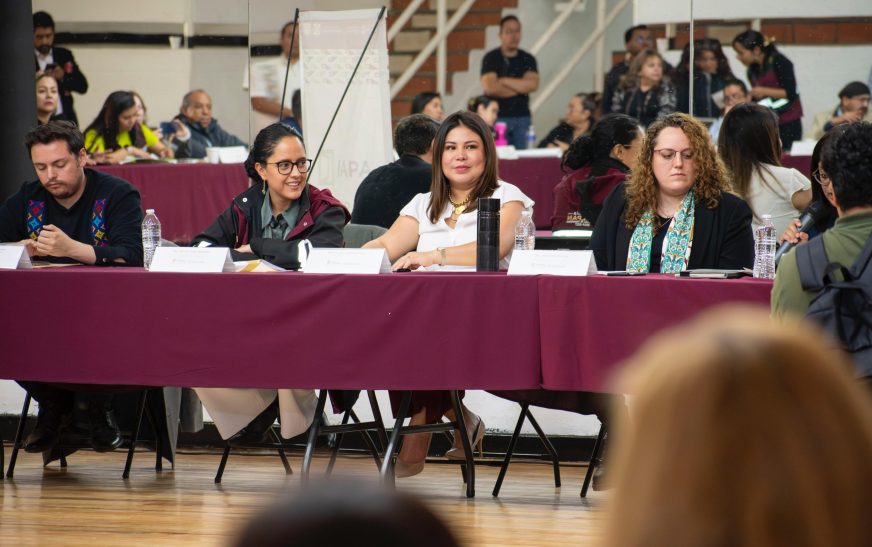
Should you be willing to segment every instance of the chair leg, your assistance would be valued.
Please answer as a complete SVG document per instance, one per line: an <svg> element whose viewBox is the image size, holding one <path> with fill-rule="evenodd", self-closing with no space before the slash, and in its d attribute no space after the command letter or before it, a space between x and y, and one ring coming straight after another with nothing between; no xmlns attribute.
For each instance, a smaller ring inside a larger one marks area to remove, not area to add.
<svg viewBox="0 0 872 547"><path fill-rule="evenodd" d="M514 431L508 445L502 466L492 492L492 497L498 497L499 493L509 465L524 422L529 412L529 406L526 404L521 404L521 411Z"/></svg>
<svg viewBox="0 0 872 547"><path fill-rule="evenodd" d="M226 443L222 456L214 481L217 484L221 483L222 478L230 452L231 448L230 444Z"/></svg>
<svg viewBox="0 0 872 547"><path fill-rule="evenodd" d="M7 478L13 478L14 470L19 450L23 444L23 434L29 408L32 397L28 392L25 397L19 422L13 444L13 448L10 457L9 466L6 475Z"/></svg>
<svg viewBox="0 0 872 547"><path fill-rule="evenodd" d="M330 451L330 456L326 471L325 476L329 476L332 472L339 450L340 450L344 434L340 433L336 435L335 442ZM351 411L349 408L344 414L341 421L342 425L346 425L350 417Z"/></svg>
<svg viewBox="0 0 872 547"><path fill-rule="evenodd" d="M292 468L289 462L280 436L278 435L273 427L270 427L269 431L274 441L278 444L277 449L282 463L285 469L286 474L289 475L293 473Z"/></svg>
<svg viewBox="0 0 872 547"><path fill-rule="evenodd" d="M587 493L595 470L600 462L600 454L603 448L605 436L607 432L605 426L601 425L591 456L585 476L582 488L580 494L580 498L586 498Z"/></svg>
<svg viewBox="0 0 872 547"><path fill-rule="evenodd" d="M363 440L374 459L376 463L377 468L380 468L381 464L381 456L368 430L364 430L360 432ZM361 422L353 410L350 410L351 419L358 424ZM379 422L378 428L382 428L383 429Z"/></svg>
<svg viewBox="0 0 872 547"><path fill-rule="evenodd" d="M147 403L145 409L145 416L149 423L151 428L154 433L156 459L155 460L155 471L158 472L162 471L162 437L157 426L157 422L152 413Z"/></svg>
<svg viewBox="0 0 872 547"><path fill-rule="evenodd" d="M464 450L466 462L466 495L469 499L475 496L475 471L473 453L465 423L463 412L462 404L457 390L451 390L452 403L454 408L456 421L455 425L460 435Z"/></svg>
<svg viewBox="0 0 872 547"><path fill-rule="evenodd" d="M561 487L559 457L556 450L536 420L532 413L528 410L527 416L531 424L534 428L551 458L552 462L554 477L555 487Z"/></svg>
<svg viewBox="0 0 872 547"><path fill-rule="evenodd" d="M403 423L409 410L411 399L411 391L406 391L403 395L398 411L395 417L394 427L388 440L382 461L380 473L382 482L386 484L393 481L394 477L394 458L396 454L399 440L403 426Z"/></svg>
<svg viewBox="0 0 872 547"><path fill-rule="evenodd" d="M130 442L125 465L122 475L122 479L128 479L129 477L133 457L145 409L147 402L147 390L143 390L139 403L139 407L133 430L131 434Z"/></svg>
<svg viewBox="0 0 872 547"><path fill-rule="evenodd" d="M388 442L387 434L384 427L384 423L374 390L368 390L367 393L374 421L378 424L377 435L380 445L378 448L381 452L386 449Z"/></svg>
<svg viewBox="0 0 872 547"><path fill-rule="evenodd" d="M327 389L321 389L316 407L314 419L309 429L309 434L301 469L301 482L304 487L307 483L313 455L320 427L327 398Z"/></svg>

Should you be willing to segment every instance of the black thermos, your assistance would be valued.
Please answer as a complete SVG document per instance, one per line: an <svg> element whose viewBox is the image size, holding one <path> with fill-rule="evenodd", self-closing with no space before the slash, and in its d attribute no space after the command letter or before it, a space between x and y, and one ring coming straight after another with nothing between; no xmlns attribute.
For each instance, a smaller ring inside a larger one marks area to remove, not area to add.
<svg viewBox="0 0 872 547"><path fill-rule="evenodd" d="M500 200L493 198L478 198L478 216L476 262L476 270L494 272L499 270L499 247L500 209Z"/></svg>

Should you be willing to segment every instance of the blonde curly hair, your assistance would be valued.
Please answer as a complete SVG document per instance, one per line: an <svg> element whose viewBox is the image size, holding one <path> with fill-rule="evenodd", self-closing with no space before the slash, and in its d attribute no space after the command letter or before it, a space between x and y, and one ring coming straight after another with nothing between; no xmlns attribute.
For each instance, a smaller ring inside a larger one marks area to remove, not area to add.
<svg viewBox="0 0 872 547"><path fill-rule="evenodd" d="M645 212L657 210L659 185L653 173L652 162L657 137L663 129L671 127L680 129L688 139L694 152L693 158L695 174L692 188L695 193L695 200L704 202L708 208L716 207L723 191L732 193L731 184L727 176L725 166L712 145L706 128L698 120L684 113L673 113L651 124L647 129L636 167L627 179L626 190L627 203L624 219L628 228L633 230Z"/></svg>

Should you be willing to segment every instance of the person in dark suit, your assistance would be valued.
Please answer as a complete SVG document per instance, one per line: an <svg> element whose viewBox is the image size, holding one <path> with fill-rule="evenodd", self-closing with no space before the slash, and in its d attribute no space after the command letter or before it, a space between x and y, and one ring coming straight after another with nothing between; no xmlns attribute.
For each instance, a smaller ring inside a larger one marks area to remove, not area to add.
<svg viewBox="0 0 872 547"><path fill-rule="evenodd" d="M400 157L397 161L377 168L370 172L359 186L355 196L351 223L375 225L390 228L399 215L400 211L418 194L430 191L432 171L432 143L438 130L439 123L429 116L422 114L414 114L401 119L394 132L394 142L397 153Z"/></svg>
<svg viewBox="0 0 872 547"><path fill-rule="evenodd" d="M82 94L88 91L88 82L75 61L72 52L67 49L53 46L55 34L55 25L51 15L43 11L37 11L33 16L35 59L35 68L37 73L47 73L53 76L57 82L60 99L60 104L56 114L63 115L67 119L78 125L78 120L73 105L72 91Z"/></svg>
<svg viewBox="0 0 872 547"><path fill-rule="evenodd" d="M635 272L677 273L686 269L738 269L752 266L754 255L751 209L743 200L730 192L730 183L723 164L715 151L704 126L694 118L684 113L674 113L649 125L636 168L626 182L618 185L606 199L592 236L591 245L598 268L602 270L625 270Z"/></svg>

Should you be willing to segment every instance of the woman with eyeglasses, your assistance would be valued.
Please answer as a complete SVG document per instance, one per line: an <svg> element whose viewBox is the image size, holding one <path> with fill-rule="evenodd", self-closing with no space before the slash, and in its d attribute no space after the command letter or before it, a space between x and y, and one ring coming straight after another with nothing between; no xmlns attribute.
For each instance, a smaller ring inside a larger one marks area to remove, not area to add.
<svg viewBox="0 0 872 547"><path fill-rule="evenodd" d="M781 166L781 143L779 138L777 117L770 109L751 103L735 106L724 118L718 140L718 151L732 178L733 188L750 206L754 214L754 226L762 224L762 215L769 214L778 233L782 233L794 217L808 207L812 199L811 182L798 170Z"/></svg>
<svg viewBox="0 0 872 547"><path fill-rule="evenodd" d="M636 166L625 183L618 185L606 199L593 233L590 247L600 270L624 270L632 272L675 273L688 269L710 268L717 269L738 269L752 266L754 254L751 210L742 199L730 193L730 185L724 166L710 141L705 126L687 114L673 113L651 124L648 128Z"/></svg>
<svg viewBox="0 0 872 547"><path fill-rule="evenodd" d="M341 247L343 243L343 228L350 218L349 211L327 190L320 190L306 183L312 160L307 159L302 137L293 129L281 123L273 123L258 132L244 166L250 178L255 181L261 181L234 198L229 208L219 216L211 226L193 240L193 247L220 246L231 248L234 260L262 259L284 268L295 270L299 268L298 243L306 238L314 247ZM197 388L197 393L216 425L221 436L233 443L264 442L278 413L281 418L281 436L288 439L305 431L311 423L317 401L313 389L243 389Z"/></svg>

